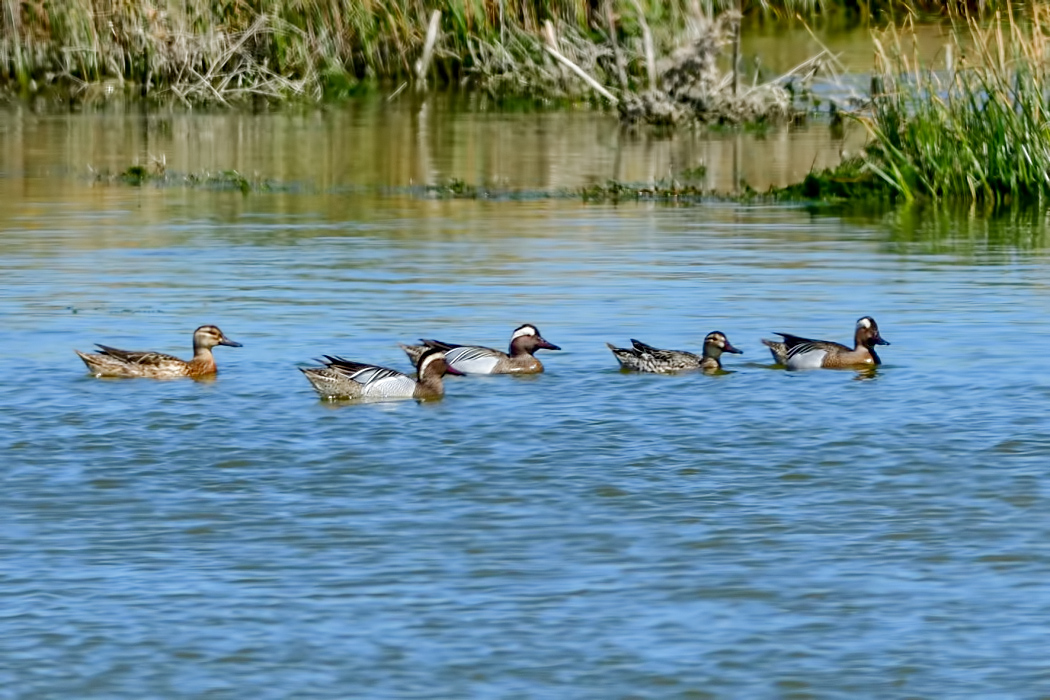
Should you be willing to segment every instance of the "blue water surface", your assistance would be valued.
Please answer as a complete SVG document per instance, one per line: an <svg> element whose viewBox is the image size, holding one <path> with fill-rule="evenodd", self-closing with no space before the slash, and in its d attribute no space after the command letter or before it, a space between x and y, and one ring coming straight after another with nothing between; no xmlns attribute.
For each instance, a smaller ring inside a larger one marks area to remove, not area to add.
<svg viewBox="0 0 1050 700"><path fill-rule="evenodd" d="M5 204L0 219L0 475L0 697L379 698L1036 697L1050 693L1049 419L1041 350L1050 339L1050 270L1042 218L1013 214L989 219L924 211L857 217L775 205L584 204L577 200L437 201L408 194L328 191L252 193L99 184L76 172L67 153L60 173L4 161ZM409 370L397 343L425 337L502 347L524 321L565 350L542 353L542 376L448 377L443 401L359 405L322 403L297 369L325 352ZM245 347L216 349L220 372L214 381L99 380L72 353L96 343L189 355L190 332L201 323L214 323ZM857 317L874 315L891 344L873 376L840 371L790 373L775 368L760 339L778 330L848 342ZM724 358L727 374L661 376L620 373L605 341L699 350L705 333L718 329L745 353Z"/></svg>

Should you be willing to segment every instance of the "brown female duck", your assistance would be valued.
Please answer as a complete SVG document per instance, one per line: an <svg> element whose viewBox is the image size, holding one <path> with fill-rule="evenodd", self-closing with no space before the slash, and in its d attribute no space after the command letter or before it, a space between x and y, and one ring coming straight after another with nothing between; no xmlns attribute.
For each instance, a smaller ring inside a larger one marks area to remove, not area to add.
<svg viewBox="0 0 1050 700"><path fill-rule="evenodd" d="M217 368L211 349L219 345L241 347L241 343L228 339L219 328L213 325L204 325L195 330L193 336L194 356L189 362L165 353L146 351L127 351L96 343L101 352L95 353L85 353L74 350L96 377L141 377L154 378L201 377L216 374Z"/></svg>
<svg viewBox="0 0 1050 700"><path fill-rule="evenodd" d="M714 331L706 335L702 357L687 351L658 349L632 338L632 348L618 348L608 343L607 344L623 369L655 373L667 373L698 369L707 373L719 372L722 368L720 358L724 352L739 354L743 352L731 345L725 335L719 331Z"/></svg>

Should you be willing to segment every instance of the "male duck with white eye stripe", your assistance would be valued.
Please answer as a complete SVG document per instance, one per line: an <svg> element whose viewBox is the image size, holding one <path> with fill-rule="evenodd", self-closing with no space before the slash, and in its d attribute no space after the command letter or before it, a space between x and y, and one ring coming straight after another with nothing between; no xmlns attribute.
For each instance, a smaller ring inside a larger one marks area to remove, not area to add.
<svg viewBox="0 0 1050 700"><path fill-rule="evenodd" d="M719 331L713 331L705 337L702 357L686 351L659 349L631 338L633 348L618 348L608 343L607 344L623 369L654 373L668 373L698 369L706 373L716 373L722 370L720 357L725 352L741 355L742 351L731 345L725 335Z"/></svg>
<svg viewBox="0 0 1050 700"><path fill-rule="evenodd" d="M562 348L545 340L533 324L524 324L513 331L508 353L482 346L458 345L431 339L421 339L422 345L399 345L414 363L427 349L439 349L445 351L445 356L449 366L461 374L531 374L544 372L544 366L533 354L539 349L558 350Z"/></svg>
<svg viewBox="0 0 1050 700"><path fill-rule="evenodd" d="M444 352L440 350L429 350L421 355L417 363L417 379L395 370L379 366L360 363L333 356L324 356L325 367L299 368L322 398L333 400L346 399L407 399L411 398L424 400L441 398L444 393L442 378L446 373L460 374L447 365Z"/></svg>
<svg viewBox="0 0 1050 700"><path fill-rule="evenodd" d="M875 345L891 345L881 337L877 323L871 316L859 318L856 324L853 348L830 341L813 340L785 333L776 333L782 337L783 341L763 339L762 343L769 347L774 360L790 370L825 368L842 369L877 366L882 363L874 348Z"/></svg>

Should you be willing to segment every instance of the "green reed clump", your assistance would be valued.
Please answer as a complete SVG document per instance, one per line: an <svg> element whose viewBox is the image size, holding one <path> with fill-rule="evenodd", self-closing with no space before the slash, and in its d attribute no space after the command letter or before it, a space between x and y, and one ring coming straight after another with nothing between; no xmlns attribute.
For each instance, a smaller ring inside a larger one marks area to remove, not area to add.
<svg viewBox="0 0 1050 700"><path fill-rule="evenodd" d="M853 203L879 201L892 201L897 195L897 191L873 172L869 159L863 156L854 156L845 160L836 167L809 173L802 182L782 188L771 190L770 195L776 200L811 200L836 201Z"/></svg>
<svg viewBox="0 0 1050 700"><path fill-rule="evenodd" d="M994 205L1017 201L1045 201L1050 195L1050 106L1046 87L1050 82L1050 9L1035 4L1025 22L998 18L987 28L970 19L966 35L954 45L953 54L967 57L941 74L908 59L901 37L894 35L891 43L878 42L882 89L873 95L873 113L862 120L873 139L867 153L867 168L905 199L970 200Z"/></svg>

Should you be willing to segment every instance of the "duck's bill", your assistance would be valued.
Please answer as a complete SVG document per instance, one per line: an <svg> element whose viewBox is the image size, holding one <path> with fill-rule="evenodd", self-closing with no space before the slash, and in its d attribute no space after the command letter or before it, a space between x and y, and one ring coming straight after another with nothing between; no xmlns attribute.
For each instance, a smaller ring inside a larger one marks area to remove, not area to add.
<svg viewBox="0 0 1050 700"><path fill-rule="evenodd" d="M553 350L561 350L560 346L558 346L547 341L541 337L536 338L537 347L539 348Z"/></svg>
<svg viewBox="0 0 1050 700"><path fill-rule="evenodd" d="M219 343L219 345L234 347L242 347L242 344L238 342L230 340L224 336Z"/></svg>
<svg viewBox="0 0 1050 700"><path fill-rule="evenodd" d="M730 344L727 341L723 349L725 353L726 352L736 354L743 354L743 351Z"/></svg>
<svg viewBox="0 0 1050 700"><path fill-rule="evenodd" d="M877 336L874 340L875 344L880 345L891 345L891 343L880 336Z"/></svg>

